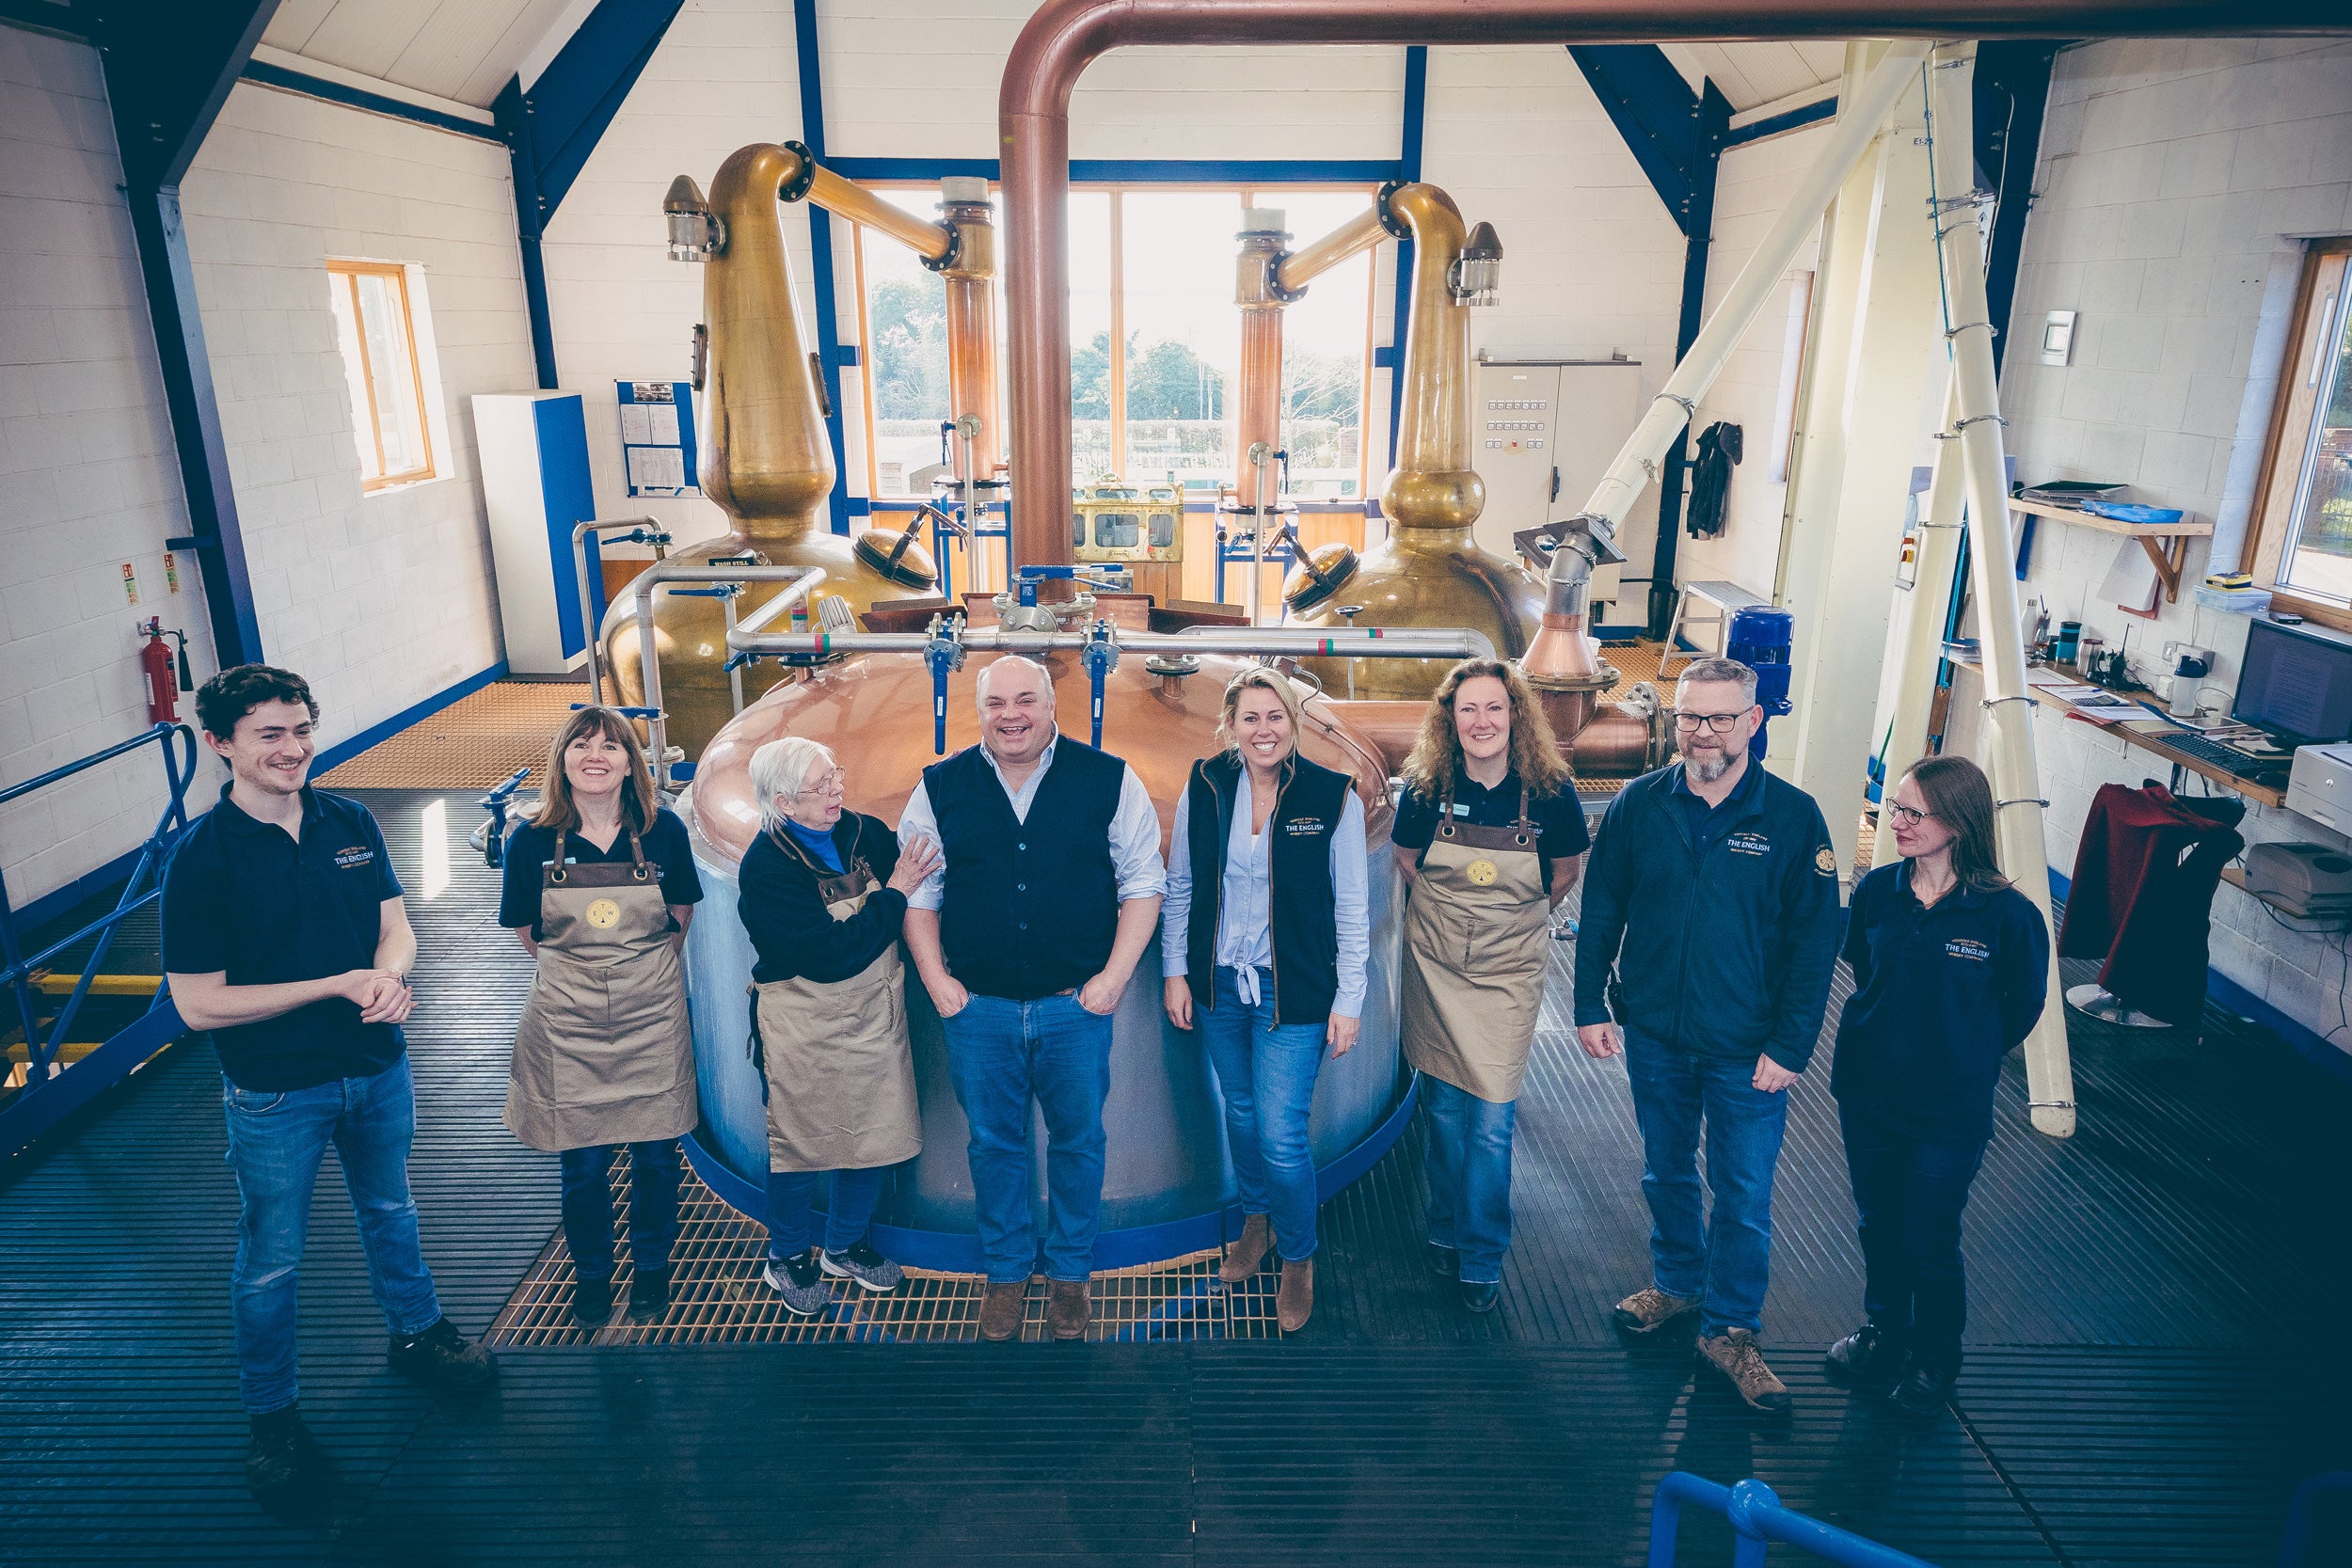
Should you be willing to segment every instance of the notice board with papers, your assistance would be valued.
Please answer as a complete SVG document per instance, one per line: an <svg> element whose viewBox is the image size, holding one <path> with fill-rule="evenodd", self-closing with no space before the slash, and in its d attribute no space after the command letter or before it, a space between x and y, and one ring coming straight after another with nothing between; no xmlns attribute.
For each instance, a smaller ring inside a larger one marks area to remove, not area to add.
<svg viewBox="0 0 2352 1568"><path fill-rule="evenodd" d="M699 494L696 442L691 381L616 381L619 420L628 494L632 497Z"/></svg>

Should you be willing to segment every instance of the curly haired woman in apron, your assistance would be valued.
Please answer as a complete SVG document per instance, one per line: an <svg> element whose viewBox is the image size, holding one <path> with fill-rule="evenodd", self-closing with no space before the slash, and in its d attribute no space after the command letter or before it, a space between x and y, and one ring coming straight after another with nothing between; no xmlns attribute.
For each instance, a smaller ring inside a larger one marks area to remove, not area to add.
<svg viewBox="0 0 2352 1568"><path fill-rule="evenodd" d="M698 1124L695 1075L680 952L701 889L683 822L660 804L632 723L612 708L587 707L570 717L549 750L541 807L507 841L500 918L533 955L538 970L516 1033L503 1121L527 1146L562 1154L563 1225L578 1275L573 1311L581 1327L601 1325L612 1312L614 1243L609 1169L616 1145L631 1149L631 1319L648 1322L667 1311L680 1173L677 1139Z"/></svg>
<svg viewBox="0 0 2352 1568"><path fill-rule="evenodd" d="M1501 1266L1510 1237L1510 1168L1516 1101L1534 1036L1550 947L1550 911L1577 885L1590 840L1569 772L1532 690L1514 666L1494 659L1457 664L1434 693L1403 773L1406 784L1391 835L1399 866L1411 890L1404 926L1401 1025L1404 1054L1422 1076L1428 1184L1428 1258L1434 1272L1459 1280L1464 1306L1482 1314L1498 1305Z"/></svg>
<svg viewBox="0 0 2352 1568"><path fill-rule="evenodd" d="M941 863L937 845L921 838L904 854L890 826L843 807L848 779L829 749L804 737L786 737L756 749L748 770L764 822L741 862L739 911L755 950L754 1019L763 1056L768 1110L770 1257L763 1279L792 1314L813 1316L832 1300L830 1277L879 1293L896 1288L904 1271L874 1247L867 1232L885 1169L921 1152L921 1126L906 1014L899 938L909 896ZM833 1180L821 1247L817 1245L812 1212L817 1181L829 1171Z"/></svg>

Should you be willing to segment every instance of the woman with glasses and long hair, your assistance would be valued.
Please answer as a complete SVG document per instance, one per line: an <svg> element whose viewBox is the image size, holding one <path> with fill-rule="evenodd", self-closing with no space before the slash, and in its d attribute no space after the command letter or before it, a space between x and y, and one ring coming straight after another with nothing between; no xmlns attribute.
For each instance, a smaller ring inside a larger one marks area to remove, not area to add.
<svg viewBox="0 0 2352 1568"><path fill-rule="evenodd" d="M695 1073L680 952L701 889L683 822L660 803L632 722L612 708L586 707L570 717L549 747L540 806L506 841L500 918L533 957L537 969L514 1045L504 1122L530 1148L561 1152L562 1222L577 1273L572 1316L583 1327L600 1326L611 1315L615 1258L609 1169L617 1146L630 1148L631 1318L648 1322L667 1310L680 1175L678 1138L698 1125Z"/></svg>
<svg viewBox="0 0 2352 1568"><path fill-rule="evenodd" d="M1398 864L1411 890L1404 926L1401 1025L1404 1054L1420 1072L1427 1138L1428 1259L1433 1271L1459 1281L1463 1304L1474 1313L1493 1310L1510 1235L1510 1169L1516 1102L1536 1024L1550 946L1550 911L1577 884L1590 839L1570 774L1532 689L1513 664L1475 658L1454 667L1433 695L1402 773L1406 784L1391 834Z"/></svg>
<svg viewBox="0 0 2352 1568"><path fill-rule="evenodd" d="M1365 818L1352 778L1297 754L1301 703L1288 676L1254 665L1234 675L1225 689L1218 732L1225 750L1194 765L1173 828L1162 919L1166 1012L1176 1028L1199 1031L1216 1071L1245 1223L1218 1272L1228 1287L1254 1276L1270 1249L1279 1249L1277 1320L1284 1333L1302 1328L1312 1312L1317 1182L1307 1132L1322 1058L1346 1054L1359 1037L1369 953Z"/></svg>
<svg viewBox="0 0 2352 1568"><path fill-rule="evenodd" d="M1836 1034L1833 1076L1866 1264L1866 1323L1830 1349L1825 1370L1833 1381L1890 1396L1912 1414L1931 1415L1945 1406L1961 1366L1965 1305L1962 1212L1992 1132L1994 1093L2005 1055L2022 1043L2043 1009L2048 978L2048 934L2041 912L1996 868L1994 795L1983 772L1967 758L1940 755L1915 764L1899 782L1884 813L1901 860L1871 870L1854 886L1844 952L1855 983Z"/></svg>
<svg viewBox="0 0 2352 1568"><path fill-rule="evenodd" d="M885 1169L921 1152L921 1126L905 1006L900 937L909 897L942 862L936 843L921 838L904 850L887 823L844 808L848 777L829 748L804 737L785 737L760 746L750 758L749 778L762 815L762 829L740 863L739 911L755 950L753 1029L762 1057L770 1149L767 1189L770 1238L765 1281L794 1315L813 1316L832 1300L830 1276L876 1293L895 1290L904 1270L875 1248L868 1232ZM818 1178L832 1175L822 1245L818 1246L812 1212Z"/></svg>

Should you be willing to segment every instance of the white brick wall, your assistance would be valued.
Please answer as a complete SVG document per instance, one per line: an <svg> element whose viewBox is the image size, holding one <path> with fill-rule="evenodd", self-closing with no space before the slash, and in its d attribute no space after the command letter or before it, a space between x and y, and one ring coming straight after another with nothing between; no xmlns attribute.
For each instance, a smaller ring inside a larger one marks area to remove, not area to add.
<svg viewBox="0 0 2352 1568"><path fill-rule="evenodd" d="M1770 599L1774 588L1787 485L1772 474L1773 433L1783 405L1782 381L1789 367L1789 318L1799 308L1786 286L1775 291L1756 323L1741 340L1700 405L1692 426L1693 456L1697 434L1718 420L1742 427L1744 459L1733 470L1723 533L1696 540L1686 533L1677 549L1677 576L1682 581L1728 580ZM1826 122L1724 150L1720 164L1705 307L1711 313L1783 209L1790 191L1820 152L1835 122ZM1817 267L1818 228L1789 266L1788 278Z"/></svg>
<svg viewBox="0 0 2352 1568"><path fill-rule="evenodd" d="M183 184L183 209L264 648L270 660L305 674L320 700L325 744L358 733L496 663L501 655L469 405L472 393L533 386L508 157L501 147L246 84L235 87ZM422 267L423 293L411 292L437 348L442 397L435 480L364 496L325 270L327 258L362 258Z"/></svg>
<svg viewBox="0 0 2352 1568"><path fill-rule="evenodd" d="M151 613L188 632L199 678L211 669L209 627L193 556L180 556L181 594L166 594L163 541L187 529L171 436L98 58L90 48L0 25L0 784L14 784L148 727L134 625ZM0 810L0 863L11 900L21 906L137 846L164 806L162 768L151 749ZM142 602L128 607L119 570L125 560L135 565Z"/></svg>
<svg viewBox="0 0 2352 1568"><path fill-rule="evenodd" d="M2134 499L2183 509L2233 535L2242 527L2267 426L2282 339L2278 320L2297 260L2296 237L2352 231L2352 43L2283 40L2102 43L2062 53L2057 63L2001 391L2021 479L2103 479L2129 483ZM2195 607L2188 593L2151 623L2123 614L2096 593L2122 540L2043 520L2021 596L2042 596L2058 617L2081 619L2115 646L2128 626L2135 656L2178 639L2220 650L2213 684L2233 687L2247 623ZM2282 929L2251 900L2224 885L2215 902L2214 963L2225 975L2349 1050L2338 1015L2344 952L2325 940ZM2053 808L2047 815L2051 863L2071 874L2091 793L2107 781L2136 785L2164 769L2089 725L2039 715L2035 738ZM2044 367L2031 350L2049 309L2080 310L2073 364ZM2306 818L2257 806L2244 829L2250 839L2344 842ZM1975 750L1977 684L1963 673L1949 745ZM2184 577L2192 585L2207 571L2208 543L2191 540Z"/></svg>

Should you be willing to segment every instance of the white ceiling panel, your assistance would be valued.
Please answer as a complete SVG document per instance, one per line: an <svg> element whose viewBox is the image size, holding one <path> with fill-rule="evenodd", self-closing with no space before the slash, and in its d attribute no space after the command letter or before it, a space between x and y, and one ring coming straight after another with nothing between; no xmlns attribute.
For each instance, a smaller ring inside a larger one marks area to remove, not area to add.
<svg viewBox="0 0 2352 1568"><path fill-rule="evenodd" d="M569 0L284 0L262 37L264 42L309 58L456 101L486 107L541 35L565 12Z"/></svg>
<svg viewBox="0 0 2352 1568"><path fill-rule="evenodd" d="M1711 78L1736 111L1746 110L1837 81L1842 67L1844 44L1833 40L1798 43L1785 41L1704 42L1661 45L1668 57L1687 78Z"/></svg>

